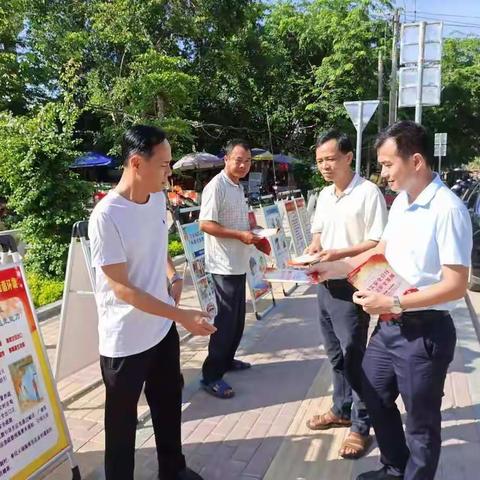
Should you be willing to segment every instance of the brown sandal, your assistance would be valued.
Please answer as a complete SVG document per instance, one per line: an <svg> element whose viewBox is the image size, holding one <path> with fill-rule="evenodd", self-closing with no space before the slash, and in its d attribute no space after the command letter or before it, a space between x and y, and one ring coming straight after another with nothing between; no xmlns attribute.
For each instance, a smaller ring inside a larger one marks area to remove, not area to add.
<svg viewBox="0 0 480 480"><path fill-rule="evenodd" d="M360 458L365 455L373 440L371 436L363 436L358 433L354 432L350 432L344 441L339 453L340 456L345 459L356 459ZM348 449L354 452L352 453L346 453L347 448Z"/></svg>
<svg viewBox="0 0 480 480"><path fill-rule="evenodd" d="M313 416L312 418L308 420L306 424L309 429L314 430L327 430L333 428L346 428L351 427L351 420L343 419L337 416L330 409L327 413Z"/></svg>

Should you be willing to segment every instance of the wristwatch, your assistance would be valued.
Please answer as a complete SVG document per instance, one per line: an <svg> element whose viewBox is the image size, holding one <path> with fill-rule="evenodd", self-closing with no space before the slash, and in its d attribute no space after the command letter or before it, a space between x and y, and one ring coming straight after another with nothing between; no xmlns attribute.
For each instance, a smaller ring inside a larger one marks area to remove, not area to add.
<svg viewBox="0 0 480 480"><path fill-rule="evenodd" d="M398 296L394 296L396 297L393 297L393 306L390 310L391 313L395 315L400 315L403 311L404 310L401 304L400 299Z"/></svg>
<svg viewBox="0 0 480 480"><path fill-rule="evenodd" d="M170 283L172 285L179 281L183 281L183 277L176 272L175 273L172 277L171 276Z"/></svg>

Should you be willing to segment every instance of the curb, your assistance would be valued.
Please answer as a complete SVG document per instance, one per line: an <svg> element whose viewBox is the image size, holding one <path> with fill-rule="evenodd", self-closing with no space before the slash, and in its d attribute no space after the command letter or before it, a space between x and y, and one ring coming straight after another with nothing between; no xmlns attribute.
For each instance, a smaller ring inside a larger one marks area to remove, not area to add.
<svg viewBox="0 0 480 480"><path fill-rule="evenodd" d="M37 309L36 310L38 321L41 322L49 319L60 314L61 309L62 305L62 301L61 299L57 301L50 304L45 305Z"/></svg>
<svg viewBox="0 0 480 480"><path fill-rule="evenodd" d="M470 314L473 326L477 336L479 343L480 341L480 320L472 301L470 297L468 291L465 297L465 301Z"/></svg>

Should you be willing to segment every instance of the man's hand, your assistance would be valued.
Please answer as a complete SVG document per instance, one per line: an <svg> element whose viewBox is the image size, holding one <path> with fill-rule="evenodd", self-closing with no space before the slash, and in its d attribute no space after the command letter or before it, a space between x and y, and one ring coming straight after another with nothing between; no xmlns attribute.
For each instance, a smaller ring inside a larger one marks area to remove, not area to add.
<svg viewBox="0 0 480 480"><path fill-rule="evenodd" d="M353 298L353 302L361 306L365 312L371 315L376 315L390 313L394 305L394 299L393 297L368 291L358 291L354 293Z"/></svg>
<svg viewBox="0 0 480 480"><path fill-rule="evenodd" d="M343 262L324 262L318 261L318 262L311 264L307 272L308 274L313 276L318 283L321 283L325 281L330 279L341 278L345 278L351 270L348 265Z"/></svg>
<svg viewBox="0 0 480 480"><path fill-rule="evenodd" d="M247 245L250 245L258 243L261 239L262 238L257 236L252 233L253 232L247 231L242 231L239 236L239 240L243 243Z"/></svg>
<svg viewBox="0 0 480 480"><path fill-rule="evenodd" d="M208 322L209 315L208 313L196 310L181 310L182 314L182 317L179 323L189 332L196 336L208 336L216 332L216 328Z"/></svg>
<svg viewBox="0 0 480 480"><path fill-rule="evenodd" d="M321 246L318 244L313 242L305 249L304 254L315 255L321 252Z"/></svg>
<svg viewBox="0 0 480 480"><path fill-rule="evenodd" d="M170 293L175 302L175 306L179 305L183 289L183 280L176 280L171 286Z"/></svg>
<svg viewBox="0 0 480 480"><path fill-rule="evenodd" d="M329 250L323 250L319 252L319 259L323 262L331 262L339 260L343 258L339 251L340 250L331 249Z"/></svg>

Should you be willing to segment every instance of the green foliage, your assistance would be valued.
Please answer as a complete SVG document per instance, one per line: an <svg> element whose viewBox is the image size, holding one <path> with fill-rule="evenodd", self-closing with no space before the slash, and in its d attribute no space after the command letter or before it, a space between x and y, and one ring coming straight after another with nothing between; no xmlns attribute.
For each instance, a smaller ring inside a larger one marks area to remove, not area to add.
<svg viewBox="0 0 480 480"><path fill-rule="evenodd" d="M79 152L76 148L78 142L74 136L74 126L79 113L72 101L71 95L67 92L62 103L47 102L35 115L27 117L4 114L0 115L0 176L3 189L8 195L8 207L13 210L18 218L15 228L20 228L24 240L28 246L26 261L32 271L44 274L48 277L63 276L72 226L77 221L86 217L85 202L90 193L90 186L68 168ZM71 79L68 72L64 78L66 89Z"/></svg>
<svg viewBox="0 0 480 480"><path fill-rule="evenodd" d="M62 298L64 285L63 280L53 279L47 279L36 273L27 273L27 279L29 287L35 307L40 307L54 302Z"/></svg>
<svg viewBox="0 0 480 480"><path fill-rule="evenodd" d="M1 46L0 51L0 111L9 110L15 113L23 113L25 106L26 84L18 51L20 33L23 27L23 22L25 10L24 0L2 0L0 7L0 42Z"/></svg>
<svg viewBox="0 0 480 480"><path fill-rule="evenodd" d="M170 240L168 246L168 252L171 258L173 258L176 256L183 255L184 251L182 243L178 240Z"/></svg>
<svg viewBox="0 0 480 480"><path fill-rule="evenodd" d="M447 159L441 163L447 166L459 166L467 163L480 155L480 38L469 38L465 39L445 39L442 63L442 80L444 87L442 91L441 105L434 108L428 108L424 110L424 121L432 132L448 132L448 140Z"/></svg>
<svg viewBox="0 0 480 480"><path fill-rule="evenodd" d="M317 188L321 188L327 185L325 181L318 171L315 164L313 160L308 159L295 162L293 169L293 174L298 187L302 190L302 193L306 196L307 191Z"/></svg>

